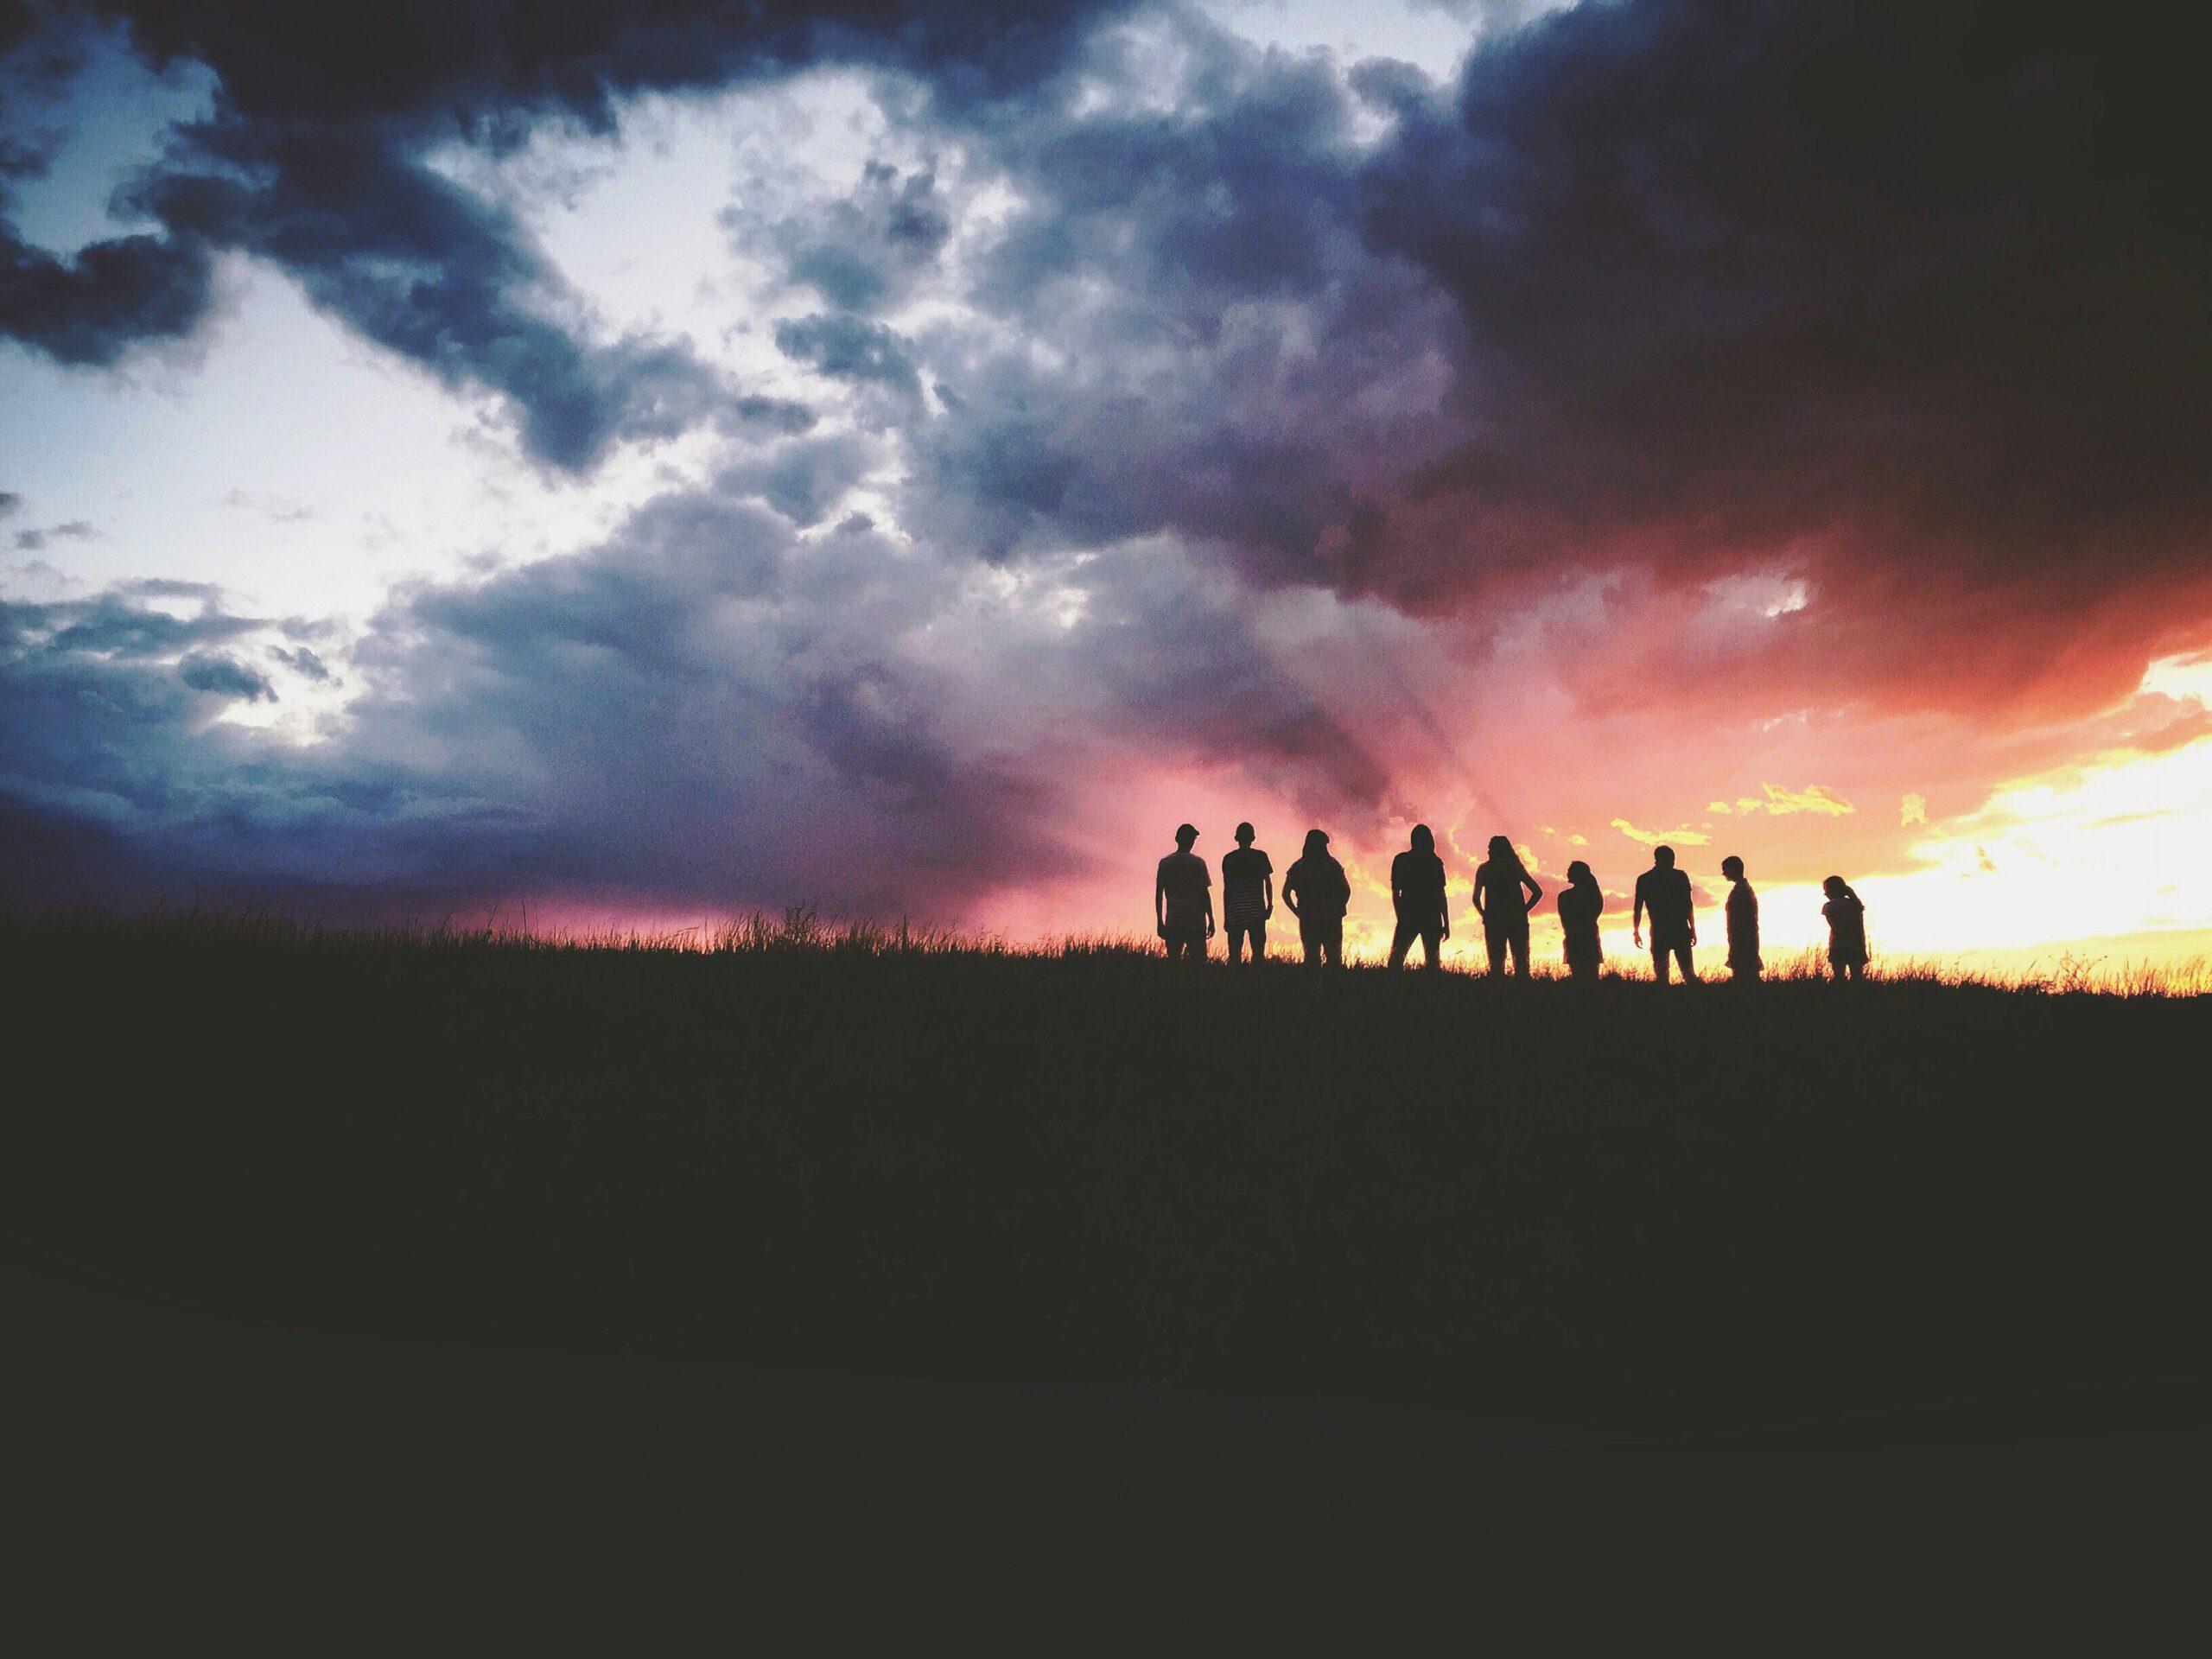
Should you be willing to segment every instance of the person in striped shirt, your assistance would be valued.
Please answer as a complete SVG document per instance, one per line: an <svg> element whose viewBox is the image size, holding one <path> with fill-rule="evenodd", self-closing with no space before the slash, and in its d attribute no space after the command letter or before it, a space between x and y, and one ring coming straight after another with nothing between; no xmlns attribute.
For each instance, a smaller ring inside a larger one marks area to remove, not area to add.
<svg viewBox="0 0 2212 1659"><path fill-rule="evenodd" d="M1265 959L1268 923L1274 907L1272 864L1268 854L1252 846L1256 834L1250 822L1240 823L1234 833L1238 846L1222 859L1223 925L1226 930L1229 962L1241 963L1245 939L1249 935L1254 963Z"/></svg>

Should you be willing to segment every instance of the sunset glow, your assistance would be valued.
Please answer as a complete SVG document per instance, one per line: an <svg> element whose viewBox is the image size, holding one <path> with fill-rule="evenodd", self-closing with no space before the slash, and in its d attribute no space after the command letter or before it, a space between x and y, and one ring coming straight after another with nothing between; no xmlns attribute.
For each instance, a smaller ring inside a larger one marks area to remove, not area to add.
<svg viewBox="0 0 2212 1659"><path fill-rule="evenodd" d="M1327 828L1355 885L1346 945L1372 958L1389 943L1389 861L1426 822L1450 872L1455 964L1482 957L1466 888L1487 838L1507 834L1545 887L1535 954L1559 961L1550 893L1579 856L1605 887L1607 955L1630 967L1629 893L1662 842L1694 876L1717 962L1722 856L1747 860L1774 959L1821 944L1821 878L1857 887L1877 957L2019 971L2065 957L2171 965L2212 952L2212 454L2204 253L2142 49L1957 8L1552 6L1129 3L914 13L898 30L676 6L650 28L612 8L543 41L408 16L372 74L251 8L54 3L0 31L0 817L9 904L252 902L327 917L490 917L664 931L794 904L1014 938L1151 933L1150 873L1185 818L1214 865L1244 818L1284 871L1309 825Z"/></svg>

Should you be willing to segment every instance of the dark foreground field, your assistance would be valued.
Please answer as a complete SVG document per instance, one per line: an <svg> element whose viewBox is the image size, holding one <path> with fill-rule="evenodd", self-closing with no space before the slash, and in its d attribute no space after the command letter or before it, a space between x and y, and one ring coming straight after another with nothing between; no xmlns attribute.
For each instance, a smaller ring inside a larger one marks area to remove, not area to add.
<svg viewBox="0 0 2212 1659"><path fill-rule="evenodd" d="M731 950L567 949L509 941L319 936L268 925L3 922L15 1084L0 1114L0 1248L36 1273L177 1307L321 1332L1123 1391L1166 1387L1247 1412L1439 1408L1514 1423L1534 1441L1653 1444L2002 1438L2200 1420L2212 1360L2201 1283L2212 1249L2205 1082L2212 1000L2039 995L1915 983L1660 991L1643 984L1498 986L1460 976L1185 973L1110 950L1052 957L789 945L761 935Z"/></svg>

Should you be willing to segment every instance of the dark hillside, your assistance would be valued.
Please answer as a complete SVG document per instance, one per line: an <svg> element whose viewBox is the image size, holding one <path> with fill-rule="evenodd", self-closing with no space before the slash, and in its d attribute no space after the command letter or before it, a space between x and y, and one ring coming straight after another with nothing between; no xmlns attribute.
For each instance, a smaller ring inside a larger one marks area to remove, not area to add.
<svg viewBox="0 0 2212 1659"><path fill-rule="evenodd" d="M1509 985L1358 969L1318 987L1295 970L1186 972L1116 949L1054 955L784 944L760 933L724 951L567 947L480 938L321 935L273 925L3 922L18 1084L0 1117L6 1250L40 1271L238 1317L328 1331L904 1373L1430 1402L1643 1435L1889 1418L1931 1403L1958 1433L2063 1426L2114 1396L2186 1413L2212 1365L2201 1286L2212 1249L2205 1084L2212 999L2045 995L1916 982L1662 992L1638 983Z"/></svg>

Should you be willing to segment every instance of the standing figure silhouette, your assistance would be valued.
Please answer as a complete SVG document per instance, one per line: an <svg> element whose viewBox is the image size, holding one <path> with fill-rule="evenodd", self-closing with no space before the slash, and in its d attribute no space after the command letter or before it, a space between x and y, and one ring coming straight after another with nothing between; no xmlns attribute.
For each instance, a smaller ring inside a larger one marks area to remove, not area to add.
<svg viewBox="0 0 2212 1659"><path fill-rule="evenodd" d="M1344 918L1351 895L1350 883L1342 866L1327 850L1331 838L1319 829L1308 830L1300 857L1289 868L1281 892L1284 902L1298 918L1306 963L1318 969L1342 966Z"/></svg>
<svg viewBox="0 0 2212 1659"><path fill-rule="evenodd" d="M1863 981L1869 957L1864 924L1865 906L1853 890L1840 876L1832 875L1825 879L1822 888L1827 898L1821 912L1830 925L1829 959L1836 981Z"/></svg>
<svg viewBox="0 0 2212 1659"><path fill-rule="evenodd" d="M1274 907L1273 864L1266 853L1253 847L1255 832L1249 822L1240 823L1235 832L1236 849L1224 855L1222 861L1223 925L1226 928L1228 957L1232 964L1241 962L1246 937L1249 938L1253 962L1258 963L1266 957L1267 925Z"/></svg>
<svg viewBox="0 0 2212 1659"><path fill-rule="evenodd" d="M1210 877L1205 861L1191 851L1199 831L1186 823L1176 830L1177 850L1160 860L1155 883L1155 910L1158 931L1171 961L1184 957L1202 961L1207 954L1207 943L1216 930Z"/></svg>
<svg viewBox="0 0 2212 1659"><path fill-rule="evenodd" d="M1433 834L1426 825L1417 824L1411 830L1409 849L1394 858L1391 873L1391 889L1397 922L1388 963L1393 968L1402 967L1415 938L1422 944L1427 966L1440 966L1441 940L1449 937L1446 874L1441 859L1435 854Z"/></svg>
<svg viewBox="0 0 2212 1659"><path fill-rule="evenodd" d="M1488 857L1476 870L1472 896L1473 905L1482 918L1491 975L1503 974L1510 950L1514 974L1525 978L1529 973L1529 912L1542 899L1542 888L1531 878L1508 836L1492 836L1488 844Z"/></svg>
<svg viewBox="0 0 2212 1659"><path fill-rule="evenodd" d="M1654 867L1637 878L1634 892L1632 936L1639 947L1644 944L1643 920L1648 911L1651 925L1649 946L1656 981L1662 986L1669 982L1669 957L1679 963L1685 983L1698 983L1692 955L1696 940L1694 895L1688 875L1675 868L1675 856L1671 848L1662 845L1654 848Z"/></svg>
<svg viewBox="0 0 2212 1659"><path fill-rule="evenodd" d="M1564 933L1565 961L1572 977L1576 980L1596 980L1603 957L1598 919L1604 910L1604 896L1587 862L1577 860L1568 865L1566 885L1557 898L1557 908Z"/></svg>
<svg viewBox="0 0 2212 1659"><path fill-rule="evenodd" d="M1722 874L1733 884L1726 902L1728 963L1732 983L1749 984L1756 982L1763 976L1758 899L1746 878L1744 860L1732 855L1722 861Z"/></svg>

